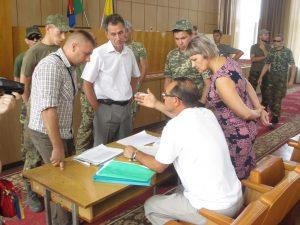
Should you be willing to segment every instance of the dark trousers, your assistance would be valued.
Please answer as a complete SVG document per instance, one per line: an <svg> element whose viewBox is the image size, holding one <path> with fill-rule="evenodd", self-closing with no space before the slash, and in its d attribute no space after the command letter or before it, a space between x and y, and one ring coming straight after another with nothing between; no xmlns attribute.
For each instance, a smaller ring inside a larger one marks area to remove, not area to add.
<svg viewBox="0 0 300 225"><path fill-rule="evenodd" d="M262 100L261 104L266 107L269 106L270 102L270 95L269 78L269 74L267 73L264 77L262 81L262 83L261 88L260 86L262 96ZM257 89L258 81L259 77L261 72L259 71L251 71L250 69L249 77L249 81L251 85L252 85L255 90Z"/></svg>

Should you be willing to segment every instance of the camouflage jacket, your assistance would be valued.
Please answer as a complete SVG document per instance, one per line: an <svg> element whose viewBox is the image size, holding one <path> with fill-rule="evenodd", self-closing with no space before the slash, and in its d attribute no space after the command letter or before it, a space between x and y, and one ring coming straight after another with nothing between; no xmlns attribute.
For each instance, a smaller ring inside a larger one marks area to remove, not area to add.
<svg viewBox="0 0 300 225"><path fill-rule="evenodd" d="M291 50L285 47L281 48L283 49L278 50L274 48L271 49L266 59L266 64L270 64L271 65L270 72L285 73L287 73L289 65L291 65L295 64L292 52Z"/></svg>
<svg viewBox="0 0 300 225"><path fill-rule="evenodd" d="M196 84L199 89L202 90L203 86L203 79L205 79L210 77L209 72L199 73L196 69L192 67L192 63L191 62L185 54L178 49L174 49L168 53L165 66L164 75L172 78L173 79L179 77L187 77L193 80Z"/></svg>
<svg viewBox="0 0 300 225"><path fill-rule="evenodd" d="M147 58L147 55L146 50L143 44L139 42L132 41L131 43L127 45L126 43L127 48L128 47L132 50L136 59L138 66L140 66L140 59L143 58Z"/></svg>

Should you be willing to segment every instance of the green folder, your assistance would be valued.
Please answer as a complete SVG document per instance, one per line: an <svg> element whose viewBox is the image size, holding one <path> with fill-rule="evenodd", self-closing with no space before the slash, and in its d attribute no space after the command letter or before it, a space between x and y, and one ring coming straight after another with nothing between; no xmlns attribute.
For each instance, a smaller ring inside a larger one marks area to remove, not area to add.
<svg viewBox="0 0 300 225"><path fill-rule="evenodd" d="M146 186L150 186L151 184L151 179L155 172L144 166L138 164L125 162L114 160L112 160L97 171L93 178L94 181L109 183L114 183L132 185Z"/></svg>

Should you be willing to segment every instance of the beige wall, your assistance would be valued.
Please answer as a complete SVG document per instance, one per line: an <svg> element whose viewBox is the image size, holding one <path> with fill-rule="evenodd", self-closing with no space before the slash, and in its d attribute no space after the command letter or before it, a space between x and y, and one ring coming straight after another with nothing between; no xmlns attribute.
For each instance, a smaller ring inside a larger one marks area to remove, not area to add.
<svg viewBox="0 0 300 225"><path fill-rule="evenodd" d="M198 26L200 32L211 33L211 30L217 27L218 15L218 0L114 0L116 12L120 14L126 19L131 21L136 30L159 31L163 31L170 30L176 20L183 18L191 20L193 24ZM10 0L12 4L12 18L13 26L43 25L48 14L59 13L66 15L67 0ZM83 4L85 9L87 18L91 27L96 28L100 26L105 0L83 0ZM76 26L84 27L88 25L82 14L76 17Z"/></svg>

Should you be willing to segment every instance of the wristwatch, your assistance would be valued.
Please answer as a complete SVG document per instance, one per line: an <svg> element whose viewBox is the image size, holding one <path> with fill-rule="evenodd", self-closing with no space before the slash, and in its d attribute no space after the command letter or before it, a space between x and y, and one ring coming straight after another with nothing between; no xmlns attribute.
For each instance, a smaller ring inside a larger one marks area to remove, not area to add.
<svg viewBox="0 0 300 225"><path fill-rule="evenodd" d="M136 159L136 155L138 151L137 150L135 151L134 152L131 157L131 161L138 161Z"/></svg>

